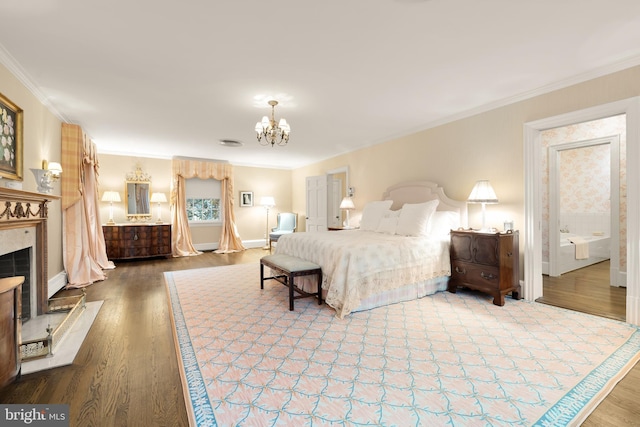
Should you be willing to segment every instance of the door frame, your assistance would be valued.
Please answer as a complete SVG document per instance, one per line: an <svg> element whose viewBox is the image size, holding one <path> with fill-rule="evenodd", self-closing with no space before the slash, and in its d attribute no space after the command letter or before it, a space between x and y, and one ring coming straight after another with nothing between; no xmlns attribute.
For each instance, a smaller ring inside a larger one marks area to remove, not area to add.
<svg viewBox="0 0 640 427"><path fill-rule="evenodd" d="M619 238L619 227L620 219L619 210L620 172L619 135L612 135L584 140L567 142L548 146L549 186L549 276L559 276L558 257L560 249L560 226L559 220L561 211L560 204L560 155L562 151L608 144L610 156L610 190L609 197L611 201L610 206L610 229L610 286L619 286L620 257Z"/></svg>
<svg viewBox="0 0 640 427"><path fill-rule="evenodd" d="M540 134L543 130L626 113L627 146L627 272L626 321L640 326L640 96L627 99L530 122L523 124L524 139L525 193L524 258L524 272L523 295L525 299L533 301L543 295L542 272L541 217L541 157Z"/></svg>

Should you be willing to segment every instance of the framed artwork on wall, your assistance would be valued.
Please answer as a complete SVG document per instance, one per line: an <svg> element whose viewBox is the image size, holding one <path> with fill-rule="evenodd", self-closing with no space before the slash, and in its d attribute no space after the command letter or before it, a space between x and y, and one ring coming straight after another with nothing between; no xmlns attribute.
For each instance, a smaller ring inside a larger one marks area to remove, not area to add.
<svg viewBox="0 0 640 427"><path fill-rule="evenodd" d="M23 164L23 110L16 105L0 93L0 177L15 180L22 180Z"/></svg>
<svg viewBox="0 0 640 427"><path fill-rule="evenodd" d="M247 191L241 191L240 194L240 207L252 207L253 205L253 192Z"/></svg>

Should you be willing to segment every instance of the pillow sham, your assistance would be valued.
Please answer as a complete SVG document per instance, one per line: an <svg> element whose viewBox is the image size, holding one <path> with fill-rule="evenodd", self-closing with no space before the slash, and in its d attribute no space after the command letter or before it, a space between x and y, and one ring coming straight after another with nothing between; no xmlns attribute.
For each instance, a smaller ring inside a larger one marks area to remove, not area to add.
<svg viewBox="0 0 640 427"><path fill-rule="evenodd" d="M379 233L390 234L395 234L396 232L398 222L399 218L397 215L391 215L389 216L385 216L381 219L377 228L375 231Z"/></svg>
<svg viewBox="0 0 640 427"><path fill-rule="evenodd" d="M451 229L456 230L460 225L460 215L458 212L450 211L437 211L433 213L427 228L427 234L432 235L448 235Z"/></svg>
<svg viewBox="0 0 640 427"><path fill-rule="evenodd" d="M384 201L375 201L367 203L364 208L362 214L362 218L360 224L360 229L367 231L376 231L380 222L384 215L389 209L394 201L388 200Z"/></svg>
<svg viewBox="0 0 640 427"><path fill-rule="evenodd" d="M427 234L427 228L429 221L436 209L439 202L439 200L434 200L423 203L417 204L404 204L400 212L396 229L396 234L408 236L423 236Z"/></svg>

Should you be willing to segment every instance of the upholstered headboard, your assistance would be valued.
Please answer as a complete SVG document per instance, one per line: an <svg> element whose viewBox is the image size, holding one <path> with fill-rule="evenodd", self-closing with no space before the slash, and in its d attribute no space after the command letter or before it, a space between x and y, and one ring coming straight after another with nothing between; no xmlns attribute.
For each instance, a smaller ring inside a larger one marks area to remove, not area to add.
<svg viewBox="0 0 640 427"><path fill-rule="evenodd" d="M443 188L432 182L428 181L414 181L397 184L388 188L383 195L383 200L392 200L393 202L391 209L394 210L400 209L405 203L421 203L437 199L439 200L437 211L454 211L459 213L461 221L461 226L467 226L467 205L466 201L459 201L451 199L445 195Z"/></svg>

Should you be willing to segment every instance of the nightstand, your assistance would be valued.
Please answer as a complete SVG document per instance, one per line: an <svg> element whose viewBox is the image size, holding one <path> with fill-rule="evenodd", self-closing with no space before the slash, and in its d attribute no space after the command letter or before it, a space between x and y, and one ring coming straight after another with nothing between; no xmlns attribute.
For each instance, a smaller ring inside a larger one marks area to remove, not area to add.
<svg viewBox="0 0 640 427"><path fill-rule="evenodd" d="M455 293L458 286L463 286L493 295L495 305L503 306L505 302L505 295L511 292L513 299L521 299L521 287L519 281L519 248L518 244L519 236L518 231L488 233L469 230L452 230L450 240L451 276L448 286L448 291Z"/></svg>

